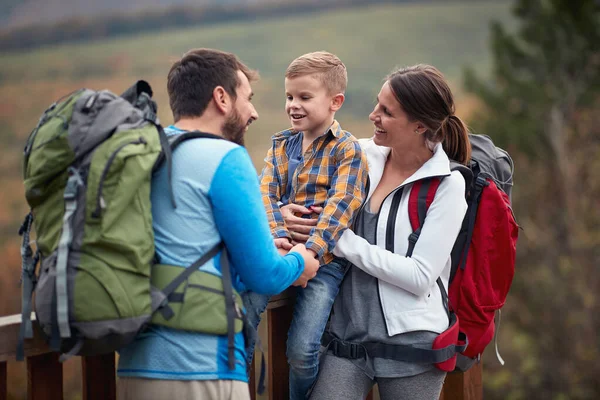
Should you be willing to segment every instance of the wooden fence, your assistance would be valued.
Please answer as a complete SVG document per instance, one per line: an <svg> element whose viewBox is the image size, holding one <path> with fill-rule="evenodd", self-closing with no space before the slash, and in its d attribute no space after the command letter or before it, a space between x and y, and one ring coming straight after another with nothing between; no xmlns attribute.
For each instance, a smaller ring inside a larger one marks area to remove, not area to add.
<svg viewBox="0 0 600 400"><path fill-rule="evenodd" d="M288 398L288 367L285 355L285 344L292 315L293 299L288 293L273 297L267 308L267 341L266 345L267 377L267 398L273 400L283 400ZM58 354L51 351L44 341L41 330L34 324L34 338L25 342L25 350L27 369L27 400L48 400L63 399L63 371L58 359ZM115 354L81 357L82 369L82 400L112 400L116 398ZM482 379L482 365L478 364L465 373L455 372L448 374L440 400L481 400L483 396ZM7 361L15 358L18 336L21 321L20 314L6 317L0 317L0 400L6 400L8 395ZM255 374L252 370L250 382L252 400L256 399L255 386ZM374 395L370 394L368 399L372 399Z"/></svg>

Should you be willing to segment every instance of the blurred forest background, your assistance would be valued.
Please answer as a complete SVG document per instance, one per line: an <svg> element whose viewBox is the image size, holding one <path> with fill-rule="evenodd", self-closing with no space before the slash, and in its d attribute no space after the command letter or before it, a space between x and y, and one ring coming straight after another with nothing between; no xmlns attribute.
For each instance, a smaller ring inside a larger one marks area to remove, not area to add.
<svg viewBox="0 0 600 400"><path fill-rule="evenodd" d="M503 311L498 344L507 365L500 367L491 344L484 357L484 394L486 399L600 399L600 295L600 3L596 0L435 1L281 0L173 0L124 2L81 0L0 0L0 135L0 259L4 262L0 270L0 316L20 312L19 282L20 266L18 227L27 210L21 176L22 148L42 112L56 99L80 87L111 90L120 93L137 79L145 79L153 86L163 126L172 123L165 86L170 64L193 47L212 47L234 52L248 65L259 70L263 79L254 85L256 107L261 117L249 130L246 145L259 171L272 133L288 127L284 107L283 73L288 64L296 57L309 51L326 50L336 53L348 67L349 83L346 102L337 118L358 137L370 137L373 130L368 118L384 76L396 66L427 62L439 68L450 81L458 103L457 112L478 133L489 134L498 145L508 150L515 160L514 212L521 227L515 280ZM9 367L9 399L25 398L25 363L10 362ZM66 398L80 399L79 364L77 358L65 363Z"/></svg>

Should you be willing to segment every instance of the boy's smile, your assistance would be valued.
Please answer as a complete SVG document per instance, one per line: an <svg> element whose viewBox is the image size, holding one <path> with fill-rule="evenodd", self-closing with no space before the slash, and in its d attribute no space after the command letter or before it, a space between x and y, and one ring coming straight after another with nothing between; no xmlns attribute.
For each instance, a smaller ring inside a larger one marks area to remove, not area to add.
<svg viewBox="0 0 600 400"><path fill-rule="evenodd" d="M285 79L286 101L285 110L289 118L293 129L297 131L302 131L306 137L315 138L323 134L328 127L332 124L335 111L332 107L332 102L335 95L329 94L325 86L320 79L318 74L306 75Z"/></svg>

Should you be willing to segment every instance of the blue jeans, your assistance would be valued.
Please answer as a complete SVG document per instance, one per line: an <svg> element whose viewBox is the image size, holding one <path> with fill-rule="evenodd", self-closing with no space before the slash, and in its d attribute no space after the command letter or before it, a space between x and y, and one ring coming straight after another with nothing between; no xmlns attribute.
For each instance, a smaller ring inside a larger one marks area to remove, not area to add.
<svg viewBox="0 0 600 400"><path fill-rule="evenodd" d="M320 267L317 274L308 284L306 288L298 287L292 322L288 332L287 349L286 353L290 367L289 384L290 400L304 400L317 377L319 364L319 355L321 339L327 323L334 300L338 293L340 285L347 270L348 262L344 259L336 258L331 262ZM260 321L262 313L266 308L270 296L258 294L254 292L245 292L242 296L247 313L249 323L256 328ZM246 351L249 362L252 360L255 343L247 343Z"/></svg>

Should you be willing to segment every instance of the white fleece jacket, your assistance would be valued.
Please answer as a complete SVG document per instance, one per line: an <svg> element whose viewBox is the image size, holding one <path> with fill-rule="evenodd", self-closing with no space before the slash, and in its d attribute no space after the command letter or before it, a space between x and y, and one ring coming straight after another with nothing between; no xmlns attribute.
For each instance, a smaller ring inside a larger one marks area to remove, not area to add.
<svg viewBox="0 0 600 400"><path fill-rule="evenodd" d="M467 207L465 196L465 181L459 171L451 172L448 158L441 145L436 144L432 158L390 194L381 205L376 231L376 244L372 245L349 229L345 231L334 249L334 255L345 258L364 271L378 279L380 299L389 336L411 331L424 330L440 333L448 327L449 321L442 303L440 290L435 281L440 276L447 291L451 261L450 254L460 229ZM427 213L424 225L411 257L406 257L409 236L412 232L408 214L408 201L413 182L432 176L445 176ZM361 145L367 156L369 169L370 187L367 199L371 196L381 179L386 159L390 152L389 148L378 146L370 139L361 139ZM396 218L393 236L395 253L385 249L388 222L393 195L404 187Z"/></svg>

